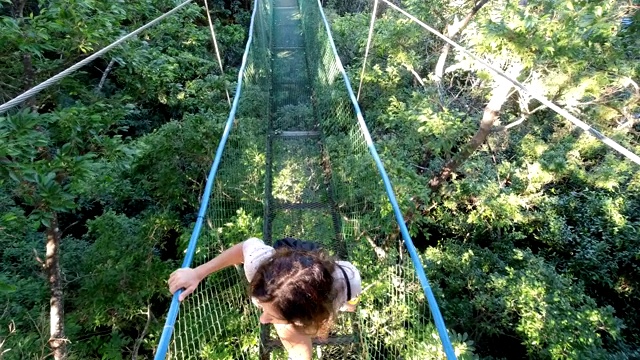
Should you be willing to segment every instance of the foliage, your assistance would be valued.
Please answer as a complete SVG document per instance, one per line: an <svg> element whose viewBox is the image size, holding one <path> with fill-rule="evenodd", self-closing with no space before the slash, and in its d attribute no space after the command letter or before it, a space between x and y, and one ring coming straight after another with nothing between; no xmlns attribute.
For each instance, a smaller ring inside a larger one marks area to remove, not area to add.
<svg viewBox="0 0 640 360"><path fill-rule="evenodd" d="M398 263L398 249L386 248L384 257L372 257L370 251L363 246L353 246L350 255L353 262L361 271L364 289L358 309L365 345L371 347L382 346L375 355L384 358L431 359L446 359L438 333L429 316L429 311L423 291L416 278L411 263ZM449 334L457 357L461 359L477 359L474 342L467 333L450 332Z"/></svg>
<svg viewBox="0 0 640 360"><path fill-rule="evenodd" d="M529 251L513 250L510 257L499 256L488 249L449 242L440 248L430 248L425 255L425 263L430 279L439 286L444 298L449 299L442 305L451 326L461 327L481 344L499 340L504 342L514 329L529 354L549 358L602 358L606 353L602 348L602 336L619 337L621 328L620 320L613 317L613 307L598 307L593 299L585 295L582 286L559 274L540 257L533 254ZM462 292L465 297L455 297Z"/></svg>
<svg viewBox="0 0 640 360"><path fill-rule="evenodd" d="M90 243L79 260L83 274L78 276L77 293L76 297L70 299L71 306L78 310L68 314L76 326L70 329L79 332L68 336L80 337L88 329L98 337L105 339L109 344L93 341L94 351L106 355L110 352L121 352L124 347L131 347L136 335L142 332L146 319L145 312L153 302L167 296L165 280L173 266L160 260L157 249L169 232L175 230L178 225L169 216L157 214L140 219L130 219L125 216L108 212L88 223ZM74 353L77 358L87 358L93 355L84 345L78 344ZM161 324L153 323L156 331ZM118 291L106 291L102 289L118 289Z"/></svg>
<svg viewBox="0 0 640 360"><path fill-rule="evenodd" d="M492 84L489 74L460 53L450 54L440 90L431 75L444 44L409 21L383 7L378 17L360 102L437 295L459 358L634 358L640 338L639 288L640 177L637 168L591 137L583 135L524 93L514 93L503 106L501 124L523 119L522 125L492 134L486 144L470 157L438 193L428 189L428 181L474 134ZM0 115L0 308L0 353L6 359L45 358L48 353L48 291L42 270L44 231L53 212L59 213L70 359L127 359L139 343L138 357L150 357L156 344L168 298L164 279L181 257L202 193L202 188L228 112L225 90L232 90L246 37L250 5L245 1L211 1L226 74L219 73L202 8L194 4L35 97L25 108ZM460 37L462 44L502 69L515 62L525 65L520 79L529 87L548 96L636 153L640 152L638 142L639 16L636 8L616 1L491 1L472 20ZM324 149L331 162L334 192L341 195L337 206L346 213L355 209L368 210L352 222L357 242L349 246L350 259L362 270L367 288L360 306L360 316L373 327L368 330L382 353L397 359L415 335L427 339L403 358L443 358L422 292L407 265L392 261L399 256L397 228L369 156L354 155L355 138L337 136L346 129L342 118L323 116ZM22 15L17 12L18 1L0 1L0 100L6 101L173 7L173 1L26 1ZM248 208L263 197L266 129L237 127L226 151L240 166L226 180L224 201L214 209L224 215L209 233L223 247L262 232L262 207ZM371 11L368 1L327 1L336 44L353 81L359 80ZM465 17L473 4L406 0L401 5L432 26L442 30ZM242 329L243 312L228 312L228 331L202 357L224 358L230 345L255 352L255 335ZM275 178L280 200L296 200L303 190L286 179L305 175L306 165L290 163ZM256 128L269 95L247 87L249 97L236 121ZM297 105L276 114L291 129L318 115L307 105ZM394 292L411 300L411 305L379 310L381 301L392 301ZM345 95L329 87L314 95L318 101ZM296 225L280 217L272 225L283 230ZM334 225L328 217L315 231L329 233ZM342 186L350 182L363 185L347 194ZM318 219L300 218L299 224L319 223ZM112 58L114 69L103 74ZM622 16L634 20L623 26ZM247 140L255 132L264 136ZM383 331L393 325L400 331Z"/></svg>
<svg viewBox="0 0 640 360"><path fill-rule="evenodd" d="M220 137L222 130L221 122L215 121L214 113L204 113L185 116L184 120L170 122L164 125L156 131L140 139L137 148L139 153L131 167L132 175L129 181L136 186L135 191L145 193L155 200L160 208L172 208L179 211L188 210L192 213L199 202L198 198L205 181L217 144L209 139L216 139Z"/></svg>
<svg viewBox="0 0 640 360"><path fill-rule="evenodd" d="M238 239L247 239L253 237L258 237L261 235L263 227L262 218L257 216L253 216L243 209L241 208L236 211L236 215L230 218L228 222L224 224L225 225L214 230L218 241L225 248L230 247L238 243Z"/></svg>

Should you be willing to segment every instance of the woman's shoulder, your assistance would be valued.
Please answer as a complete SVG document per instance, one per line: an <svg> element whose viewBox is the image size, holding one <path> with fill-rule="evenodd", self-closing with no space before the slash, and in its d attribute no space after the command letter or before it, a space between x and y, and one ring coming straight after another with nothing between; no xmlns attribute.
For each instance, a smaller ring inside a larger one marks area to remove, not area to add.
<svg viewBox="0 0 640 360"><path fill-rule="evenodd" d="M354 285L358 288L360 287L361 279L360 273L356 266L351 263L352 262L346 261L342 261L340 260L335 262L338 268L334 273L334 277L344 278L345 273L350 284ZM341 271L344 270L344 273Z"/></svg>
<svg viewBox="0 0 640 360"><path fill-rule="evenodd" d="M336 265L341 267L346 270L348 270L347 273L350 279L356 276L359 278L360 274L358 268L350 262L349 261L337 260Z"/></svg>
<svg viewBox="0 0 640 360"><path fill-rule="evenodd" d="M268 246L264 244L263 240L260 239L255 237L253 237L246 239L243 243L243 249L248 247L263 246Z"/></svg>
<svg viewBox="0 0 640 360"><path fill-rule="evenodd" d="M260 239L253 237L244 241L243 246L244 268L245 274L249 282L251 281L260 266L264 261L272 256L275 250L270 246L267 245Z"/></svg>

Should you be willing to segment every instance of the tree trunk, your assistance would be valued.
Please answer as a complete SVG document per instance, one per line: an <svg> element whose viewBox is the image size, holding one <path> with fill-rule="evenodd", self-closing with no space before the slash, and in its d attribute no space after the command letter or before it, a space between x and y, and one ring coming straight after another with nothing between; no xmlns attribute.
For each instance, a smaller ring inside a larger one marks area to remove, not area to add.
<svg viewBox="0 0 640 360"><path fill-rule="evenodd" d="M63 295L61 276L61 271L59 262L60 244L60 233L58 227L57 213L53 212L50 224L47 230L46 252L45 269L51 291L50 308L50 336L49 343L55 360L61 360L66 359L66 345L67 341L64 330L64 318Z"/></svg>
<svg viewBox="0 0 640 360"><path fill-rule="evenodd" d="M14 0L12 3L12 16L17 19L21 19L23 16L24 10L27 0Z"/></svg>
<svg viewBox="0 0 640 360"><path fill-rule="evenodd" d="M23 91L26 91L30 89L34 86L35 78L35 73L31 56L28 52L22 53L22 60L24 72L23 85ZM14 17L17 21L20 26L23 27L24 10L27 0L22 0L13 3L14 7ZM34 96L26 100L26 106L31 107L35 112L36 106L36 100Z"/></svg>
<svg viewBox="0 0 640 360"><path fill-rule="evenodd" d="M463 20L459 22L448 27L447 36L448 37L453 40L459 33L467 27L470 21L475 15L489 0L481 0L480 2L476 3L472 9ZM446 43L443 47L440 55L434 72L436 81L439 85L443 75L445 62L451 47L450 43Z"/></svg>
<svg viewBox="0 0 640 360"><path fill-rule="evenodd" d="M24 53L23 56L24 80L24 92L30 89L34 86L35 78L35 72L33 68L32 59L30 53ZM36 109L36 99L34 95L26 100L26 106L30 108L35 111Z"/></svg>
<svg viewBox="0 0 640 360"><path fill-rule="evenodd" d="M474 153L486 139L491 132L494 123L499 117L500 110L502 106L506 101L513 84L506 80L500 78L492 91L490 100L485 108L479 129L469 142L463 147L461 151L445 164L439 174L432 178L429 183L430 188L435 191L439 189L443 183L449 179L452 173ZM521 66L515 66L510 71L510 75L517 76L521 70Z"/></svg>
<svg viewBox="0 0 640 360"><path fill-rule="evenodd" d="M132 360L137 360L138 356L139 349L142 344L147 333L150 325L153 318L153 315L150 309L151 304L148 304L146 315L147 315L147 320L144 328L141 334L135 343L134 348L132 352Z"/></svg>

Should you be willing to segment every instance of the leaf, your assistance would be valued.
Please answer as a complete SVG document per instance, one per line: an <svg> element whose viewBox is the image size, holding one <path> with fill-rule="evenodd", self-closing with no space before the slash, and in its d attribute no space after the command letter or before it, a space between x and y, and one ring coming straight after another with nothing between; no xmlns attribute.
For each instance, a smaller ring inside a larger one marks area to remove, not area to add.
<svg viewBox="0 0 640 360"><path fill-rule="evenodd" d="M5 222L8 222L13 221L17 219L17 217L15 213L7 213L2 216L2 220Z"/></svg>
<svg viewBox="0 0 640 360"><path fill-rule="evenodd" d="M598 17L602 17L603 15L603 10L602 6L596 6L594 11L596 16Z"/></svg>
<svg viewBox="0 0 640 360"><path fill-rule="evenodd" d="M11 171L9 171L9 177L13 180L17 182L20 182L20 180L15 172Z"/></svg>
<svg viewBox="0 0 640 360"><path fill-rule="evenodd" d="M18 288L12 285L8 284L7 284L1 281L0 282L0 292L13 292ZM3 0L0 0L1 1Z"/></svg>
<svg viewBox="0 0 640 360"><path fill-rule="evenodd" d="M53 172L49 172L45 177L43 182L45 186L53 183L56 177L56 174Z"/></svg>

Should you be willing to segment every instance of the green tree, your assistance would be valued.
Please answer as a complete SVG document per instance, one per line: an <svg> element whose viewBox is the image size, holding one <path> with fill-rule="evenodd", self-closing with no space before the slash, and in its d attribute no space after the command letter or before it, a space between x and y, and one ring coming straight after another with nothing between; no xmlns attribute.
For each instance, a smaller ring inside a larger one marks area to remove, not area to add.
<svg viewBox="0 0 640 360"><path fill-rule="evenodd" d="M57 112L41 115L26 111L10 116L0 118L0 136L3 140L0 150L0 157L3 161L2 176L12 180L13 188L12 195L18 198L30 209L29 220L44 227L46 232L44 269L51 291L51 337L49 343L57 360L66 357L66 340L64 328L64 309L60 262L61 236L59 226L59 214L72 211L77 208L78 197L87 193L91 182L99 170L99 164L96 160L96 153L86 151L92 145L91 141L83 142L78 133L89 132L99 127L100 116L93 114L86 108L76 107ZM108 126L93 132L97 138L108 130ZM67 127L72 129L69 134Z"/></svg>

